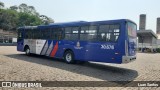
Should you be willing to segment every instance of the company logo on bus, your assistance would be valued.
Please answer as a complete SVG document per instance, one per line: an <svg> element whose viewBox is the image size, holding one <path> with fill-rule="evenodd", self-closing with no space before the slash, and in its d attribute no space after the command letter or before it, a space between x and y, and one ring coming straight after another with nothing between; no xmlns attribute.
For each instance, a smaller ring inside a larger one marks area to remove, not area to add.
<svg viewBox="0 0 160 90"><path fill-rule="evenodd" d="M114 45L101 45L101 49L112 49L113 50L114 49Z"/></svg>
<svg viewBox="0 0 160 90"><path fill-rule="evenodd" d="M80 42L77 42L76 46L73 48L77 49L81 49L84 48L80 46Z"/></svg>

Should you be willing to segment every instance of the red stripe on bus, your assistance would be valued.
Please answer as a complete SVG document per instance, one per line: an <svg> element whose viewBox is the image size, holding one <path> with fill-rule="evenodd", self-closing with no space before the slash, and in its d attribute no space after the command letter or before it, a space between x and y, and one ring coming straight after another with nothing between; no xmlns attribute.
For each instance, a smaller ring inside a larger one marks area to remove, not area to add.
<svg viewBox="0 0 160 90"><path fill-rule="evenodd" d="M58 42L56 42L56 44L52 51L50 56L53 57L54 57L58 49Z"/></svg>

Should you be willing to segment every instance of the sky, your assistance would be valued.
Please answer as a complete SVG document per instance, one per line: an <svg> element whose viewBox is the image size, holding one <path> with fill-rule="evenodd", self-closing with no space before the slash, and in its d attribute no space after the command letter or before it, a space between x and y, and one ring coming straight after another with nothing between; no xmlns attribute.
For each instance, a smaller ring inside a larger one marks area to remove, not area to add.
<svg viewBox="0 0 160 90"><path fill-rule="evenodd" d="M3 2L7 8L8 7L15 5L20 5L21 3L25 3L30 6L34 6L38 12L42 15L45 15L52 18L56 22L84 21L97 21L106 20L125 19L129 19L137 23L139 29L139 15L142 14L146 14L147 16L146 29L152 29L155 33L156 31L156 21L157 17L160 17L160 0L4 0L0 2Z"/></svg>

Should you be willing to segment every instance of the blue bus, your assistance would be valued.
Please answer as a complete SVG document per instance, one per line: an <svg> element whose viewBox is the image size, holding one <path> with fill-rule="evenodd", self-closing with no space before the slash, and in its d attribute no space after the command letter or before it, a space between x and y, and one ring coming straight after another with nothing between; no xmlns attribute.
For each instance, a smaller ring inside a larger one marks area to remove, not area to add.
<svg viewBox="0 0 160 90"><path fill-rule="evenodd" d="M119 64L124 63L128 63L132 61L136 60L136 55L137 33L137 26L133 21L126 19L121 19L119 20L97 21L92 22L80 21L76 22L56 23L51 24L47 25L31 26L27 26L18 28L17 49L19 51L25 52L27 54L25 55L35 54L47 56L57 58L63 59L68 63L82 62L89 61L97 62L114 63Z"/></svg>

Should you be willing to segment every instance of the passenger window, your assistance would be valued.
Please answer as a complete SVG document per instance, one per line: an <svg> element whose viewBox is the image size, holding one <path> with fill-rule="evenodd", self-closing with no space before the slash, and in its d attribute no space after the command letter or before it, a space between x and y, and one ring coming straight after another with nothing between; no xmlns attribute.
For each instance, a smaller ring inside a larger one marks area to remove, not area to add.
<svg viewBox="0 0 160 90"><path fill-rule="evenodd" d="M51 31L51 39L56 40L61 40L62 38L62 29L60 28L52 28Z"/></svg>
<svg viewBox="0 0 160 90"><path fill-rule="evenodd" d="M96 41L97 39L97 26L83 26L82 28L81 26L80 36L80 40L89 41Z"/></svg>
<svg viewBox="0 0 160 90"><path fill-rule="evenodd" d="M79 31L79 27L68 27L66 28L65 29L65 40L78 40L78 39L79 35L78 37L79 33L78 35Z"/></svg>
<svg viewBox="0 0 160 90"><path fill-rule="evenodd" d="M101 25L99 28L98 39L101 41L106 41L113 42L117 41L118 38L120 34L120 26L118 25Z"/></svg>
<svg viewBox="0 0 160 90"><path fill-rule="evenodd" d="M79 27L73 27L72 30L73 35L74 34L78 34L78 31Z"/></svg>
<svg viewBox="0 0 160 90"><path fill-rule="evenodd" d="M51 30L46 28L46 29L41 30L43 38L44 39L50 39L51 37Z"/></svg>
<svg viewBox="0 0 160 90"><path fill-rule="evenodd" d="M18 32L18 38L22 38L22 33L19 29Z"/></svg>
<svg viewBox="0 0 160 90"><path fill-rule="evenodd" d="M41 39L41 30L34 29L33 32L33 39Z"/></svg>
<svg viewBox="0 0 160 90"><path fill-rule="evenodd" d="M71 33L72 31L71 27L67 27L66 29L65 27L65 33Z"/></svg>
<svg viewBox="0 0 160 90"><path fill-rule="evenodd" d="M99 28L99 32L101 33L102 32L108 32L109 30L109 25L101 25Z"/></svg>
<svg viewBox="0 0 160 90"><path fill-rule="evenodd" d="M33 33L31 29L26 29L25 32L25 39L32 39Z"/></svg>

